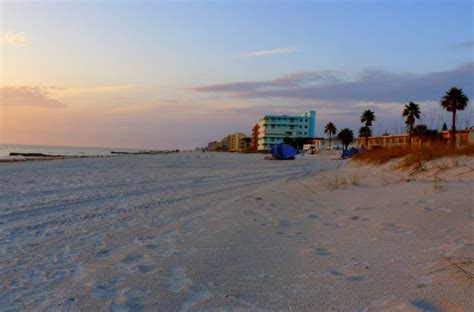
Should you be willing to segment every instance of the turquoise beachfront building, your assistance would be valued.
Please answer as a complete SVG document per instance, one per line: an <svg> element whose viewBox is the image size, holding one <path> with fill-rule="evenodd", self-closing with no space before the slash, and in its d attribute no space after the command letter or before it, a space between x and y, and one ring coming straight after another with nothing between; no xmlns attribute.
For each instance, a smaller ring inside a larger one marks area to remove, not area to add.
<svg viewBox="0 0 474 312"><path fill-rule="evenodd" d="M262 151L265 150L270 150L273 145L283 143L285 138L314 138L315 134L315 127L316 111L309 111L300 116L278 115L265 115L259 120L258 127L258 150Z"/></svg>

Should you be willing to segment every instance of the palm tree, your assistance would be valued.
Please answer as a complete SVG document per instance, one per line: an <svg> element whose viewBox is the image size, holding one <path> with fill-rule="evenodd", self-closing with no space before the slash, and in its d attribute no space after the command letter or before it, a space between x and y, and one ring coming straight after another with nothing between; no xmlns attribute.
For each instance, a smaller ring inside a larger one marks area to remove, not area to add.
<svg viewBox="0 0 474 312"><path fill-rule="evenodd" d="M353 135L353 131L347 128L344 128L338 133L337 138L340 140L344 147L344 149L347 149L349 144L352 143L354 137Z"/></svg>
<svg viewBox="0 0 474 312"><path fill-rule="evenodd" d="M457 88L453 87L445 93L445 94L441 99L440 103L443 108L447 111L452 113L452 117L450 139L453 146L454 146L456 141L455 137L456 131L456 112L464 110L468 106L469 99L463 92L461 88Z"/></svg>
<svg viewBox="0 0 474 312"><path fill-rule="evenodd" d="M372 134L371 129L364 126L359 129L359 137L365 137L369 136L369 138Z"/></svg>
<svg viewBox="0 0 474 312"><path fill-rule="evenodd" d="M415 119L419 119L420 117L420 108L418 104L411 102L410 103L405 105L402 115L403 117L407 117L405 123L407 124L409 137L409 145L413 144L412 143L413 126L415 122Z"/></svg>
<svg viewBox="0 0 474 312"><path fill-rule="evenodd" d="M324 133L329 135L329 150L331 147L331 143L332 135L335 135L337 131L337 129L335 125L331 122L328 122L326 126L325 127Z"/></svg>
<svg viewBox="0 0 474 312"><path fill-rule="evenodd" d="M375 120L376 119L374 114L375 113L370 110L365 110L361 116L361 123L364 123L365 127L370 130L370 128ZM365 135L366 141L365 147L368 148L369 135L369 131L366 131L366 137Z"/></svg>

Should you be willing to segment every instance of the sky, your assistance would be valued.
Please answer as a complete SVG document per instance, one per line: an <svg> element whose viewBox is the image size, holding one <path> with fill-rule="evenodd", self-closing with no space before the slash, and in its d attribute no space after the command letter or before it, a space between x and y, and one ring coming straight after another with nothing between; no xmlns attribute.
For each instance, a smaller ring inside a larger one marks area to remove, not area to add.
<svg viewBox="0 0 474 312"><path fill-rule="evenodd" d="M149 148L194 148L223 137L230 132L250 133L252 125L264 114L298 114L316 109L316 136L323 136L324 125L331 120L339 130L348 126L356 132L360 126L360 114L367 109L375 111L374 133L398 133L404 131L403 106L411 100L420 104L423 115L419 122L438 129L445 122L449 123L449 116L440 109L439 100L446 90L454 86L462 88L467 96L474 100L474 1L349 0L345 1L104 1L0 1L0 143ZM458 115L458 126L462 128L474 125L474 111L472 101L468 109Z"/></svg>

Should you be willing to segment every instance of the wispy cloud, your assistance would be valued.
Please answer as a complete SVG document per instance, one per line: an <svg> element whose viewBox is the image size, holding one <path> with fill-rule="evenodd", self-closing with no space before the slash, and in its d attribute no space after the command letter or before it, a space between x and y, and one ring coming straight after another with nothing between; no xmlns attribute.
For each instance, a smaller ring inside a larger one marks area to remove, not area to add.
<svg viewBox="0 0 474 312"><path fill-rule="evenodd" d="M380 102L384 103L391 102L422 101L438 100L444 91L448 88L455 86L463 88L468 96L474 96L474 63L467 63L450 70L420 74L408 73L397 73L381 70L365 70L354 78L354 74L329 71L318 71L292 74L266 81L254 81L198 86L191 89L200 92L219 92L235 98L270 98L316 100L327 100L337 102L349 101Z"/></svg>
<svg viewBox="0 0 474 312"><path fill-rule="evenodd" d="M240 56L243 57L260 57L273 55L280 54L291 54L297 52L295 49L287 48L277 48L273 49L270 49L253 51L249 52L241 53Z"/></svg>
<svg viewBox="0 0 474 312"><path fill-rule="evenodd" d="M178 104L178 101L174 99L158 99L159 102L165 104Z"/></svg>
<svg viewBox="0 0 474 312"><path fill-rule="evenodd" d="M98 86L76 87L54 88L55 89L50 88L49 92L54 95L61 98L70 97L75 97L97 95L108 95L112 94L116 98L122 96L122 100L123 98L122 94L128 93L136 90L136 87L132 85L107 85L105 86Z"/></svg>
<svg viewBox="0 0 474 312"><path fill-rule="evenodd" d="M27 35L23 32L5 32L3 38L4 36L4 41L8 44L12 45L23 46L27 44L28 43L28 39Z"/></svg>
<svg viewBox="0 0 474 312"><path fill-rule="evenodd" d="M56 108L65 107L66 105L50 97L47 92L44 88L27 86L11 86L9 87L4 87L0 88L0 97L2 105L9 106L30 106L39 107Z"/></svg>
<svg viewBox="0 0 474 312"><path fill-rule="evenodd" d="M459 43L455 45L455 48L468 49L474 48L474 40L466 40L468 41L464 41Z"/></svg>

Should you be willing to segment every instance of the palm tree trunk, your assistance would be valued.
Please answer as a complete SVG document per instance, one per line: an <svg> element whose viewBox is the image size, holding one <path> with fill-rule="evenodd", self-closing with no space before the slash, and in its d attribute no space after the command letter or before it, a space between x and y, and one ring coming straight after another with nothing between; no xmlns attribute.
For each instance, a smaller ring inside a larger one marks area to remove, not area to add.
<svg viewBox="0 0 474 312"><path fill-rule="evenodd" d="M329 133L329 149L331 149L331 133Z"/></svg>
<svg viewBox="0 0 474 312"><path fill-rule="evenodd" d="M412 131L413 125L411 124L409 124L409 146L413 145L412 144Z"/></svg>
<svg viewBox="0 0 474 312"><path fill-rule="evenodd" d="M456 111L454 108L452 115L451 136L450 134L450 137L451 143L453 147L456 145L456 124L455 126L456 120Z"/></svg>
<svg viewBox="0 0 474 312"><path fill-rule="evenodd" d="M366 149L368 149L369 136L367 134L365 140L366 145ZM368 131L367 129L366 131Z"/></svg>

